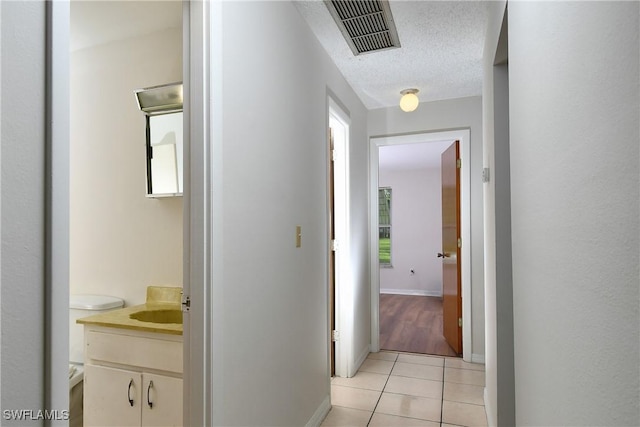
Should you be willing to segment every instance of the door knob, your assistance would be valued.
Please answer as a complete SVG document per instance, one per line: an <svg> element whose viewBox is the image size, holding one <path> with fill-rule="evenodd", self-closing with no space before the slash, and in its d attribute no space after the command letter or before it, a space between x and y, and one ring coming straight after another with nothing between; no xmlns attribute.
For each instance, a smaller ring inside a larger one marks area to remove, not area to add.
<svg viewBox="0 0 640 427"><path fill-rule="evenodd" d="M449 257L451 256L447 253L438 253L437 256L439 259L440 257L443 258Z"/></svg>

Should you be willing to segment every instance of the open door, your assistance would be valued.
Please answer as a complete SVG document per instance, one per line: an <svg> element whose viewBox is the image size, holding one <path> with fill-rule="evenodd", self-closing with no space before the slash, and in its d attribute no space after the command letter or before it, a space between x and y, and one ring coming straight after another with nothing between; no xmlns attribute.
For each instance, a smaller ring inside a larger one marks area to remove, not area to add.
<svg viewBox="0 0 640 427"><path fill-rule="evenodd" d="M442 195L442 252L437 255L442 258L443 282L443 334L447 342L456 353L462 354L462 309L460 255L461 238L460 201L460 172L459 141L455 141L452 145L443 152L441 157Z"/></svg>
<svg viewBox="0 0 640 427"><path fill-rule="evenodd" d="M329 150L328 156L329 164L329 240L329 293L330 315L330 367L331 377L335 377L335 350L336 348L334 336L334 331L336 330L335 319L335 301L336 279L335 264L336 258L334 242L335 242L335 193L334 188L335 184L334 173L334 144L333 129L329 128L329 142L328 146Z"/></svg>

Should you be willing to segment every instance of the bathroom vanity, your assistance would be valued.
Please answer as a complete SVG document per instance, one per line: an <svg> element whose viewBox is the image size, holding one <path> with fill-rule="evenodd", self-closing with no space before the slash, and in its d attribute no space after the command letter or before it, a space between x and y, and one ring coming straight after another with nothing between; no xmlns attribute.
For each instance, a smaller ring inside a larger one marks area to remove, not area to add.
<svg viewBox="0 0 640 427"><path fill-rule="evenodd" d="M85 327L84 406L84 426L182 426L183 352L182 325L180 303L149 301L149 290L146 304L122 309L78 320Z"/></svg>

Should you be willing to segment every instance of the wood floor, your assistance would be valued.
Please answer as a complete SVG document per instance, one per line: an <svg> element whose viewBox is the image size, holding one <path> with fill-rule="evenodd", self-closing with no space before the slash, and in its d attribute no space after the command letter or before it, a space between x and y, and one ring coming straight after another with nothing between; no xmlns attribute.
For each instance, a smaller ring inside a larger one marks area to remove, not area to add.
<svg viewBox="0 0 640 427"><path fill-rule="evenodd" d="M442 299L437 297L380 294L380 347L384 350L388 350L449 356L458 356L446 342L442 334L443 328Z"/></svg>

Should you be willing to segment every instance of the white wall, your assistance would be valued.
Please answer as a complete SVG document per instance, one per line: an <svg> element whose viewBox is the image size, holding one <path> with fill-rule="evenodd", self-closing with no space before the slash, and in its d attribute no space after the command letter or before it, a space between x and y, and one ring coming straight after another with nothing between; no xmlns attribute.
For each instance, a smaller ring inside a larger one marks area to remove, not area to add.
<svg viewBox="0 0 640 427"><path fill-rule="evenodd" d="M380 267L380 285L381 293L392 293L413 295L442 296L442 261L435 256L442 248L442 218L441 175L440 166L430 168L402 170L380 168L378 177L379 187L391 187L392 191L392 250L392 267Z"/></svg>
<svg viewBox="0 0 640 427"><path fill-rule="evenodd" d="M640 213L639 182L640 96L639 2L509 2L509 46L511 146L511 174L516 401L517 425L640 425L640 413L639 284Z"/></svg>
<svg viewBox="0 0 640 427"><path fill-rule="evenodd" d="M515 398L513 394L513 387L509 388L498 387L498 359L513 358L513 353L507 354L502 350L499 355L497 333L498 327L497 316L498 310L504 311L503 307L497 305L496 274L496 196L495 186L496 177L490 176L490 181L483 186L484 208L484 246L485 310L486 349L485 358L485 406L489 425L497 425L502 420L499 416L506 408L511 409L515 407ZM502 1L488 3L488 22L483 57L484 69L483 92L483 165L490 170L490 175L495 171L494 110L494 62L504 14L506 2ZM505 301L506 309L512 310L512 302ZM499 337L503 339L512 339L512 337Z"/></svg>
<svg viewBox="0 0 640 427"><path fill-rule="evenodd" d="M71 61L71 168L70 253L71 263L70 292L114 295L125 299L127 305L144 303L147 285L182 286L182 198L146 199L145 117L137 106L133 90L182 80L182 33L179 27L143 36L117 41L72 52Z"/></svg>
<svg viewBox="0 0 640 427"><path fill-rule="evenodd" d="M1 355L0 372L0 409L44 409L45 357L45 344L43 339L45 331L45 177L45 2L1 2L0 6L1 48L1 122L0 126L2 145L0 169L1 191L1 268L0 315ZM39 421L24 421L13 422L3 419L2 425L40 425Z"/></svg>
<svg viewBox="0 0 640 427"><path fill-rule="evenodd" d="M291 2L225 2L215 5L213 16L212 87L212 109L214 170L213 245L218 251L211 287L213 362L211 381L214 425L304 425L327 410L329 398L327 267L328 245L327 188L327 94L329 89L345 107L350 116L350 154L352 257L353 286L354 354L368 351L370 333L368 262L366 110L321 47ZM295 225L302 226L302 248L295 248Z"/></svg>
<svg viewBox="0 0 640 427"><path fill-rule="evenodd" d="M483 215L481 174L482 168L482 105L481 96L422 103L417 110L409 114L403 112L397 107L370 110L368 116L368 130L369 136L386 136L409 133L469 128L471 136L471 163L470 167L471 177L471 228L472 320L472 354L480 357L484 355L484 316Z"/></svg>

